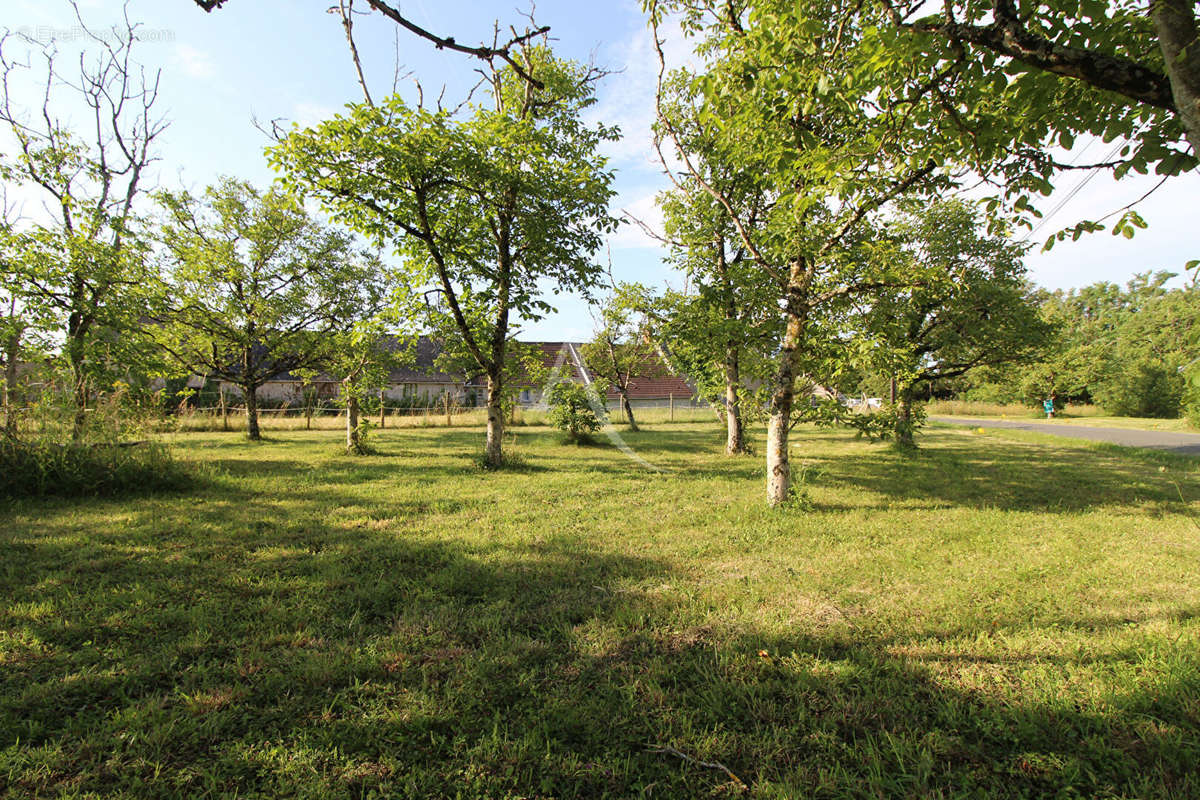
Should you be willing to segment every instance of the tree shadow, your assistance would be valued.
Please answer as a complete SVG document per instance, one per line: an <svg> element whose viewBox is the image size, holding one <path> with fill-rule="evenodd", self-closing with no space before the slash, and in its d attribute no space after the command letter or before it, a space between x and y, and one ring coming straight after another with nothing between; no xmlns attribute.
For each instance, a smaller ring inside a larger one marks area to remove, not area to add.
<svg viewBox="0 0 1200 800"><path fill-rule="evenodd" d="M410 796L683 797L714 793L754 796L1194 796L1200 789L1196 660L1179 657L1157 673L1114 692L1048 694L1019 688L1021 670L1057 665L1065 676L1094 666L1101 674L1137 662L1133 652L1000 653L968 644L1004 634L985 625L927 626L888 638L861 633L848 618L800 616L782 632L709 621L679 595L656 590L672 571L664 561L609 552L582 533L464 543L397 534L402 513L449 516L472 509L459 501L399 501L347 527L308 516L328 504L362 504L330 488L290 519L229 518L230 506L192 508L193 527L146 543L149 522L127 509L130 524L97 532L80 545L35 532L1 541L8 641L0 704L0 746L9 749L0 789L15 797L60 791L188 796L231 793L313 797ZM1091 632L1121 627L1131 620L1099 618L1062 621ZM722 771L687 762L660 745L705 762L720 762L749 787L744 792ZM1195 618L1195 606L1170 611L1176 624ZM958 677L965 673L996 676L971 688Z"/></svg>
<svg viewBox="0 0 1200 800"><path fill-rule="evenodd" d="M845 508L886 508L898 501L915 508L966 507L970 508L1028 511L1077 511L1120 506L1141 506L1151 514L1188 513L1173 478L1159 474L1160 461L1150 456L1076 446L1005 440L1002 448L987 440L975 440L968 436L943 435L927 440L916 452L901 452L882 444L865 444L858 452L816 456L793 455L793 464L806 463L812 471L817 485L852 487L863 490L862 502ZM816 436L837 436L841 434L827 433Z"/></svg>

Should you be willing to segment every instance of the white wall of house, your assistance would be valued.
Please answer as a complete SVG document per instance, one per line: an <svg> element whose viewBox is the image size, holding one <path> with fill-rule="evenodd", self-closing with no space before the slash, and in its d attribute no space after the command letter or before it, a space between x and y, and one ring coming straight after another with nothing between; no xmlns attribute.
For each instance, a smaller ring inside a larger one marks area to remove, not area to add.
<svg viewBox="0 0 1200 800"><path fill-rule="evenodd" d="M438 399L447 392L458 401L463 393L463 384L448 382L412 382L408 383L394 384L384 392L387 399L395 401L400 401L407 397L416 398L424 403Z"/></svg>

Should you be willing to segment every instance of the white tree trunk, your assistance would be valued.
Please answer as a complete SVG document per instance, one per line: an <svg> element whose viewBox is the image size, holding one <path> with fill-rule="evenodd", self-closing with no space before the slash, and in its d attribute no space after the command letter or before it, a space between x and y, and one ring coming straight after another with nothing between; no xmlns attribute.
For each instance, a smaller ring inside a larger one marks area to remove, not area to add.
<svg viewBox="0 0 1200 800"><path fill-rule="evenodd" d="M779 364L774 377L769 411L767 450L767 490L768 500L771 505L778 505L788 500L791 487L789 440L792 412L795 399L795 384L797 356L803 326L798 318L789 320Z"/></svg>
<svg viewBox="0 0 1200 800"><path fill-rule="evenodd" d="M497 375L489 375L488 384L487 426L485 456L485 461L489 466L496 467L501 466L503 461L502 447L503 425L502 390L501 376Z"/></svg>
<svg viewBox="0 0 1200 800"><path fill-rule="evenodd" d="M790 492L791 484L789 449L789 438L792 408L794 400L794 386L789 384L786 388L781 388L780 380L792 380L781 375L776 376L777 391L772 399L768 423L767 440L767 493L769 505L778 505L787 501Z"/></svg>
<svg viewBox="0 0 1200 800"><path fill-rule="evenodd" d="M346 433L346 447L348 452L354 453L358 452L360 443L359 434L359 408L357 395L350 394L347 398Z"/></svg>

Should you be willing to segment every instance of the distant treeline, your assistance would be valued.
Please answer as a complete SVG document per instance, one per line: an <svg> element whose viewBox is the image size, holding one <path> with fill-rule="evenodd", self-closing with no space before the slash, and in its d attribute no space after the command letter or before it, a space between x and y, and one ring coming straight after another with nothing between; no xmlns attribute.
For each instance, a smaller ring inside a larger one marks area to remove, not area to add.
<svg viewBox="0 0 1200 800"><path fill-rule="evenodd" d="M1195 422L1200 421L1200 293L1193 282L1181 288L1166 288L1174 274L1162 271L1140 274L1123 287L1107 281L1068 291L1043 292L1040 312L1057 330L1043 357L1034 363L979 371L950 384L932 389L939 395L986 402L1014 402L1037 403L1051 396L1060 405L1070 402L1097 404L1112 415L1170 418L1186 415Z"/></svg>

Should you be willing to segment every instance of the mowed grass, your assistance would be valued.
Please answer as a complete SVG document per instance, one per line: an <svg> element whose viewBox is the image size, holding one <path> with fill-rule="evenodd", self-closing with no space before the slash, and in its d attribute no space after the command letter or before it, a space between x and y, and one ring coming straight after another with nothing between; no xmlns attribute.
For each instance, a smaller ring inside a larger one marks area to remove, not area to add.
<svg viewBox="0 0 1200 800"><path fill-rule="evenodd" d="M718 425L661 424L625 440L661 473L637 465L612 446L570 447L546 429L522 428L507 442L524 466L490 473L477 467L480 430L415 428L377 433L378 456L347 458L334 431L278 433L254 446L234 434L188 434L174 440L203 478L194 491L145 499L30 502L0 512L0 795L7 797L790 797L1200 797L1200 485L1196 462L951 430L931 430L911 458L839 431L798 430L795 452L810 510L765 508L761 458L726 459Z"/></svg>

